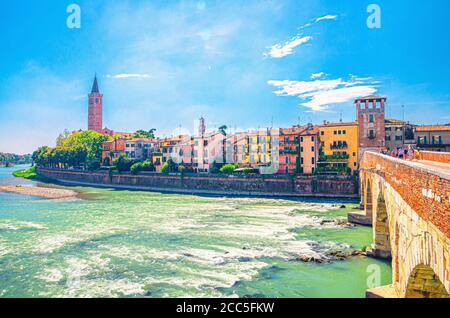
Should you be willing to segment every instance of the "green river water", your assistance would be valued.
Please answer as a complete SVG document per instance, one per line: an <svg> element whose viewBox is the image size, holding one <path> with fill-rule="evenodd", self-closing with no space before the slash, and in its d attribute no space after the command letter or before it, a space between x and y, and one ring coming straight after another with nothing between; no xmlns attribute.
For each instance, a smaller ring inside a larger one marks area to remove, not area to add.
<svg viewBox="0 0 450 318"><path fill-rule="evenodd" d="M360 256L344 260L336 260L329 254L338 251L347 252L371 244L371 229L364 227L349 227L340 222L356 203L345 203L348 208L339 208L343 202L324 200L292 200L249 198L226 198L74 187L80 194L79 198L67 200L51 200L0 192L0 297L364 297L369 275L368 266L377 264L381 274L380 285L391 283L391 264ZM19 184L37 186L35 182L12 178L11 173L15 168L0 168L0 184ZM314 257L322 262L301 262L303 256Z"/></svg>

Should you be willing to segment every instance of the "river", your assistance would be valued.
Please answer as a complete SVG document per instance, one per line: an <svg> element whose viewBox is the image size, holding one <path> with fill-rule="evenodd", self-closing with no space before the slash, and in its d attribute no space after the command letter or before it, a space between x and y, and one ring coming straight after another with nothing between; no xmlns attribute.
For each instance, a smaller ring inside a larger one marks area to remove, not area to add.
<svg viewBox="0 0 450 318"><path fill-rule="evenodd" d="M349 252L371 244L371 229L359 226L350 227L341 222L356 203L345 203L347 208L340 208L343 202L326 200L296 200L212 197L77 187L70 187L81 193L77 199L51 200L9 193L0 193L0 297L364 297L373 269L379 272L379 285L391 283L391 267L389 263L360 256L339 260L332 256L336 252ZM13 178L11 172L20 167L0 169L0 184L22 184L37 186L36 182ZM312 262L302 262L305 257L317 260Z"/></svg>

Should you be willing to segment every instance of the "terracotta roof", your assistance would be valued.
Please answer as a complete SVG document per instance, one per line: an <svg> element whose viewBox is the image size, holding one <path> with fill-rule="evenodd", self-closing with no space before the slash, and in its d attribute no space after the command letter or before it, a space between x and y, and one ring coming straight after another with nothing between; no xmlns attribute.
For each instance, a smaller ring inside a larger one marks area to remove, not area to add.
<svg viewBox="0 0 450 318"><path fill-rule="evenodd" d="M354 121L356 122L328 122L322 125L319 125L319 128L326 127L332 127L349 126L358 126L358 122Z"/></svg>
<svg viewBox="0 0 450 318"><path fill-rule="evenodd" d="M362 100L372 100L377 99L375 100L382 99L388 99L384 96L379 96L369 95L371 96L361 97L356 99L355 101Z"/></svg>
<svg viewBox="0 0 450 318"><path fill-rule="evenodd" d="M416 131L450 131L450 125L428 125L424 126L418 126L416 127Z"/></svg>

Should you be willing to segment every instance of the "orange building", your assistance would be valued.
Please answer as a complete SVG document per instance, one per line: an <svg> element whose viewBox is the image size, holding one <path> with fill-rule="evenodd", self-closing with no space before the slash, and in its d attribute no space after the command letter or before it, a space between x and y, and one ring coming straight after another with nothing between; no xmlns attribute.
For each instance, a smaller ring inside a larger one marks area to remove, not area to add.
<svg viewBox="0 0 450 318"><path fill-rule="evenodd" d="M125 140L123 139L117 139L110 141L106 141L102 143L102 164L105 166L110 166L112 165L112 161L118 157L120 153L124 153L125 149Z"/></svg>
<svg viewBox="0 0 450 318"><path fill-rule="evenodd" d="M318 155L318 128L312 125L306 126L297 126L290 128L280 128L279 141L279 168L278 173L282 173L286 174L291 173L299 173L310 174L314 173L316 167Z"/></svg>

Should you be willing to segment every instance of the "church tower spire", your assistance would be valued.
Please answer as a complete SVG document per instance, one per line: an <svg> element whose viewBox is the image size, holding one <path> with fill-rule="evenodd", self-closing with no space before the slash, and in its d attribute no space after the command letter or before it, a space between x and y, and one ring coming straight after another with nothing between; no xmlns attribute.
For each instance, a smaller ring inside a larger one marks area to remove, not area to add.
<svg viewBox="0 0 450 318"><path fill-rule="evenodd" d="M97 77L95 74L91 92L88 96L89 101L88 108L88 130L92 130L97 132L102 133L103 128L102 117L102 100L103 96L100 92Z"/></svg>

